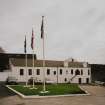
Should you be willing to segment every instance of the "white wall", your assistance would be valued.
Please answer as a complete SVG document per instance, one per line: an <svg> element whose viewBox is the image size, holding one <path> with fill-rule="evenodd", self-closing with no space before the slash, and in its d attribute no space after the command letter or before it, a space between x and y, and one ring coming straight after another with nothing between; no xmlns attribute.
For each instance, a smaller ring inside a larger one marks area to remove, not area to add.
<svg viewBox="0 0 105 105"><path fill-rule="evenodd" d="M7 71L7 70L3 72L0 72L0 82L6 81L7 77L11 75L11 71Z"/></svg>

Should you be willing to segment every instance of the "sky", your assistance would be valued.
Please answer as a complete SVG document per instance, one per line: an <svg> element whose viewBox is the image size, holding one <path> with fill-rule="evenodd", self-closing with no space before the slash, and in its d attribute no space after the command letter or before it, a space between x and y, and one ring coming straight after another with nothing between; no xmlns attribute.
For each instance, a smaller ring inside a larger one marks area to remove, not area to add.
<svg viewBox="0 0 105 105"><path fill-rule="evenodd" d="M24 44L25 34L27 38L27 52L32 54L31 43L32 29L33 27L35 40L34 41L35 51L34 51L37 55L37 59L42 59L42 40L40 37L41 20L41 16L45 16L44 20L45 50L45 55L46 59L59 60L65 60L69 58L73 58L79 61L86 61L90 63L92 63L105 64L105 0L0 0L0 46L8 53L24 53Z"/></svg>

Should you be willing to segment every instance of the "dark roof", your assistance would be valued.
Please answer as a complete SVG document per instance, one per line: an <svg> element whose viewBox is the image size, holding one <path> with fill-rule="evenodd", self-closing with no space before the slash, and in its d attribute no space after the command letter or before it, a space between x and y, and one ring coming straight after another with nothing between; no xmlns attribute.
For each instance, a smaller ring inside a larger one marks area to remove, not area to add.
<svg viewBox="0 0 105 105"><path fill-rule="evenodd" d="M21 54L20 52L20 54L14 53L0 53L0 57L13 58L25 58L25 54ZM32 58L32 54L27 54L27 58ZM34 58L37 59L36 54L34 54Z"/></svg>
<svg viewBox="0 0 105 105"><path fill-rule="evenodd" d="M83 62L69 62L68 65L70 67L83 67Z"/></svg>
<svg viewBox="0 0 105 105"><path fill-rule="evenodd" d="M45 60L45 66L48 67L64 67L64 61L59 61L49 60ZM15 58L17 59L11 59L12 64L15 66L19 66L24 67L25 65L25 59L21 59ZM69 64L69 67L83 67L83 63L81 62L69 62L68 66ZM35 60L35 65L34 63L35 67L42 67L43 65L43 61L41 60ZM28 67L32 67L32 59L28 59L27 61L27 65Z"/></svg>
<svg viewBox="0 0 105 105"><path fill-rule="evenodd" d="M0 49L0 53L5 53L5 51L1 46Z"/></svg>
<svg viewBox="0 0 105 105"><path fill-rule="evenodd" d="M14 59L19 58L17 59L21 58L24 59L25 58L25 54L21 54L11 53L0 53L0 71L5 70L10 68L9 59L13 58ZM32 54L27 54L27 57L31 59L32 58ZM36 59L36 55L34 55L35 60Z"/></svg>
<svg viewBox="0 0 105 105"><path fill-rule="evenodd" d="M63 61L56 61L46 60L45 63L46 67L63 67ZM25 59L11 59L13 65L16 66L25 66ZM34 66L37 67L42 67L43 65L43 60L35 60L34 62ZM33 65L32 60L33 59L28 59L27 62L27 66L31 67Z"/></svg>

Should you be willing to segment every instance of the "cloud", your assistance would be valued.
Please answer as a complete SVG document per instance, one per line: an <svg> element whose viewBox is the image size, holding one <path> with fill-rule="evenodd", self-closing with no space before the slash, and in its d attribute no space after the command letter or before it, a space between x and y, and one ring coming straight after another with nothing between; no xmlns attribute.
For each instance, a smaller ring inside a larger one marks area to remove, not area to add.
<svg viewBox="0 0 105 105"><path fill-rule="evenodd" d="M105 49L104 45L105 41L105 35L104 37L105 31L104 29L105 25L105 5L104 7L105 1L103 0L86 0L88 1L82 0L8 0L10 1L4 0L0 0L0 44L6 51L11 52L23 53L24 49L24 36L27 35L28 49L28 53L32 53L30 46L32 26L34 28L35 36L35 53L37 53L38 57L38 58L42 58L42 42L40 38L40 34L41 16L45 14L45 33L46 39L45 43L46 55L46 59L61 59L63 60L69 57L73 57L84 61L85 60L89 61L91 63L105 63L104 57Z"/></svg>

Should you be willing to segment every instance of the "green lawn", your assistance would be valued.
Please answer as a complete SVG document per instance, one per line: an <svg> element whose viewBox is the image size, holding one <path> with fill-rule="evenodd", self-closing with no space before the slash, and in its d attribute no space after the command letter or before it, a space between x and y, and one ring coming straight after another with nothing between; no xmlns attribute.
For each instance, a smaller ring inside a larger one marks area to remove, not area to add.
<svg viewBox="0 0 105 105"><path fill-rule="evenodd" d="M17 85L13 86L11 85L10 87L16 90L17 91L18 91L23 94L26 95L41 95L39 96L48 95L60 95L75 94L84 94L85 92L79 88L77 84L53 84L49 85L46 85L46 90L50 92L46 93L43 94L39 92L42 91L43 87L42 85L36 85L37 89L30 89L29 87L25 87L22 85Z"/></svg>

